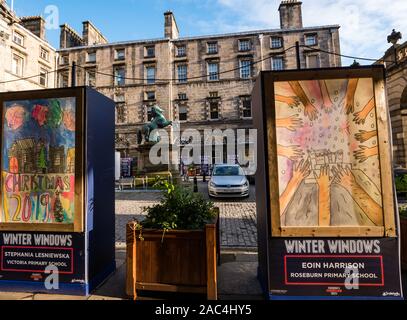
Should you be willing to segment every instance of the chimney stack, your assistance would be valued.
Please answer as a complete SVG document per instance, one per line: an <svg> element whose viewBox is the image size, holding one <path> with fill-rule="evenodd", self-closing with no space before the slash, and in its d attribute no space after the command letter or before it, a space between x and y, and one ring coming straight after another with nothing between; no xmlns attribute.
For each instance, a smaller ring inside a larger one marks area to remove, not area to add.
<svg viewBox="0 0 407 320"><path fill-rule="evenodd" d="M46 24L45 20L40 16L32 16L28 17L24 17L20 18L20 24L27 29L40 38L44 40L45 40L45 36Z"/></svg>
<svg viewBox="0 0 407 320"><path fill-rule="evenodd" d="M60 26L60 49L70 48L84 45L84 43L82 37L72 28L68 25L64 24Z"/></svg>
<svg viewBox="0 0 407 320"><path fill-rule="evenodd" d="M88 21L84 21L83 24L83 28L82 37L84 44L85 45L89 45L89 46L93 45L104 44L108 43L108 41L100 31L94 26L92 22Z"/></svg>
<svg viewBox="0 0 407 320"><path fill-rule="evenodd" d="M303 28L302 13L302 2L297 0L283 0L280 5L279 9L280 15L280 23L281 29L299 29Z"/></svg>
<svg viewBox="0 0 407 320"><path fill-rule="evenodd" d="M165 18L165 32L164 37L167 38L174 39L178 39L179 37L179 31L175 18L174 14L170 11L168 11L164 13Z"/></svg>

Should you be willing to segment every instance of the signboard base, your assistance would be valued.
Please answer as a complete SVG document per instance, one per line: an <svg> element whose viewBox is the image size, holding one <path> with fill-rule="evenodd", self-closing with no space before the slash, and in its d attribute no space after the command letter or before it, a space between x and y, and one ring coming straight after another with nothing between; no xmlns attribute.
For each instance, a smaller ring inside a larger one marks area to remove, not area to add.
<svg viewBox="0 0 407 320"><path fill-rule="evenodd" d="M103 268L90 275L85 270L86 266L94 268L94 262L88 260L88 255L85 234L71 233L30 233L0 232L0 291L44 293L48 294L87 295L113 273L116 267L114 260Z"/></svg>
<svg viewBox="0 0 407 320"><path fill-rule="evenodd" d="M376 300L381 299L398 300L403 299L400 280L400 267L398 261L398 240L394 238L369 238L365 239L355 238L339 239L335 238L321 239L287 238L278 239L272 238L270 242L270 271L269 275L270 281L269 296L270 300L309 299L313 300L328 299L353 299L362 300L369 299Z"/></svg>

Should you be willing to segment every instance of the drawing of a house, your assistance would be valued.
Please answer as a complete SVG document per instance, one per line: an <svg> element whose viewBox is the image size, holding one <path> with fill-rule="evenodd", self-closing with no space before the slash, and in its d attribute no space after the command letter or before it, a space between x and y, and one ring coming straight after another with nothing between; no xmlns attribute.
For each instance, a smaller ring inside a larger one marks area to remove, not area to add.
<svg viewBox="0 0 407 320"><path fill-rule="evenodd" d="M61 146L57 147L49 147L49 173L57 174L59 173L60 174L65 173L66 163L65 151L65 147Z"/></svg>
<svg viewBox="0 0 407 320"><path fill-rule="evenodd" d="M75 148L69 148L67 154L66 173L73 174L75 173Z"/></svg>

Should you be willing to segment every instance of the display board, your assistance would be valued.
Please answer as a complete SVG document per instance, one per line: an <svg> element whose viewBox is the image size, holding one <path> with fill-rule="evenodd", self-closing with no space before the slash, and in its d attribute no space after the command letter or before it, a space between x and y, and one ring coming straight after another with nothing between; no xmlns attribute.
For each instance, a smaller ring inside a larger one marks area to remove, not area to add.
<svg viewBox="0 0 407 320"><path fill-rule="evenodd" d="M305 235L318 234L328 236L338 233L352 235L380 236L394 234L395 230L392 181L392 173L387 171L391 166L388 122L383 101L384 91L383 78L376 74L366 75L355 70L352 75L350 70L345 78L333 73L308 78L304 72L279 74L273 80L273 109L268 125L274 132L269 139L269 150L274 150L275 154L269 160L270 169L277 173L270 178L278 193L279 198L273 197L270 203L279 214L273 217L273 235Z"/></svg>
<svg viewBox="0 0 407 320"><path fill-rule="evenodd" d="M0 225L2 229L31 230L34 224L37 231L74 231L76 225L77 230L81 228L83 217L81 206L81 200L77 196L81 194L82 186L81 178L77 179L77 175L81 172L81 164L77 168L76 164L81 155L81 148L77 149L81 144L77 138L78 132L81 132L81 125L77 131L77 123L81 124L81 99L77 95L67 96L63 95L44 98L34 94L25 100L2 100L1 154L1 190Z"/></svg>
<svg viewBox="0 0 407 320"><path fill-rule="evenodd" d="M259 278L266 294L272 299L403 299L401 281L398 220L394 188L390 124L385 91L384 70L382 66L321 69L297 71L262 72L256 83L252 96L254 125L258 131L256 187L258 230Z"/></svg>
<svg viewBox="0 0 407 320"><path fill-rule="evenodd" d="M48 283L51 275L58 274L58 288L53 288L51 293L77 295L87 295L108 277L115 269L115 229L114 189L115 173L114 120L114 101L88 87L0 93L0 112L1 118L0 135L0 291L50 293Z"/></svg>

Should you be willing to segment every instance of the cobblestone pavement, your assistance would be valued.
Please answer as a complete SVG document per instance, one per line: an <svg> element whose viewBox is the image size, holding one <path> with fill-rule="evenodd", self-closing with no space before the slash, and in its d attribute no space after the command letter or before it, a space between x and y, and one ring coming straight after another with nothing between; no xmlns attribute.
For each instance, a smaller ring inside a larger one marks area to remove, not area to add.
<svg viewBox="0 0 407 320"><path fill-rule="evenodd" d="M215 205L220 208L221 247L229 248L257 248L257 233L256 210L256 204L252 201L226 200L224 201L215 201ZM116 194L116 242L120 244L125 244L125 230L127 222L136 219L143 219L143 208L151 206L158 202L160 198L160 193L154 192L121 192Z"/></svg>

